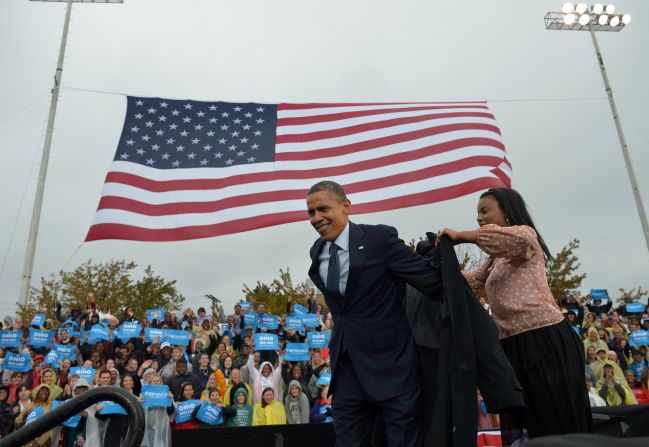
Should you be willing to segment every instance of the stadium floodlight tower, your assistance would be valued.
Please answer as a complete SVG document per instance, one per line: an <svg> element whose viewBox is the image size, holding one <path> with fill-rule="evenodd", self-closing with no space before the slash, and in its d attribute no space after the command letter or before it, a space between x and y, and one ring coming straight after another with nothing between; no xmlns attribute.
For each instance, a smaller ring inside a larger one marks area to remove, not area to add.
<svg viewBox="0 0 649 447"><path fill-rule="evenodd" d="M631 20L630 14L618 14L614 5L597 3L589 7L584 3L575 4L567 2L563 4L561 12L548 12L545 17L545 25L548 30L589 31L594 47L598 63L605 87L616 128L631 186L648 250L649 250L649 225L631 159L629 155L628 148L620 121L618 112L596 35L595 31L619 32L627 26Z"/></svg>
<svg viewBox="0 0 649 447"><path fill-rule="evenodd" d="M21 288L19 298L21 304L26 305L28 300L32 273L38 233L47 171L54 124L61 81L69 25L72 8L72 3L123 3L123 0L29 0L33 1L67 3L67 6L57 65L54 77L48 120L42 155L29 232L21 282Z"/></svg>

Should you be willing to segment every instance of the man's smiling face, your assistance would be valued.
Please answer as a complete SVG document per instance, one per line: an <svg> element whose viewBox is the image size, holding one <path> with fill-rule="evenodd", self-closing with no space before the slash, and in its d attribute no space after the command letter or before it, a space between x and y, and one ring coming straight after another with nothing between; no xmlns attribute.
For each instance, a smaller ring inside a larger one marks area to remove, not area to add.
<svg viewBox="0 0 649 447"><path fill-rule="evenodd" d="M341 234L348 222L348 218L351 202L347 199L341 199L333 191L323 190L307 196L307 210L310 217L310 221L312 225L324 240L333 241Z"/></svg>

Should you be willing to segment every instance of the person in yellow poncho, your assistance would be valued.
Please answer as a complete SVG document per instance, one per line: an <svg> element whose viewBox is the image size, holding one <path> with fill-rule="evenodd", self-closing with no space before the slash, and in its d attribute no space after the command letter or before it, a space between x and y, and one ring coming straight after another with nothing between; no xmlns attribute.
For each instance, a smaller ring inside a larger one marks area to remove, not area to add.
<svg viewBox="0 0 649 447"><path fill-rule="evenodd" d="M261 401L254 406L253 411L252 426L266 425L282 425L287 423L287 420L284 405L275 399L274 391L272 387L268 387L263 390Z"/></svg>
<svg viewBox="0 0 649 447"><path fill-rule="evenodd" d="M606 361L602 369L603 371L603 377L597 382L597 389L599 396L610 406L631 405L638 404L625 379L620 380L614 373L614 366L617 366L612 362Z"/></svg>
<svg viewBox="0 0 649 447"><path fill-rule="evenodd" d="M46 385L50 391L50 401L56 400L62 395L63 389L56 385L56 378L57 376L55 372L52 368L46 368L41 375L41 384ZM36 394L36 388L32 392L32 399L34 399Z"/></svg>
<svg viewBox="0 0 649 447"><path fill-rule="evenodd" d="M604 341L600 339L598 331L593 325L588 328L588 334L587 338L583 341L585 354L587 354L589 347L593 346L596 351L603 349L607 351L609 350L608 345Z"/></svg>
<svg viewBox="0 0 649 447"><path fill-rule="evenodd" d="M232 370L229 383L226 389L223 401L224 401L225 405L235 405L235 398L238 389L244 388L246 390L247 402L248 405L252 406L252 392L251 387L242 381L241 371L236 368Z"/></svg>
<svg viewBox="0 0 649 447"><path fill-rule="evenodd" d="M33 402L25 407L25 409L15 418L15 426L20 427L25 423L29 415L37 406L41 408L43 414L48 414L51 408L52 396L49 387L45 384L41 384L34 389L32 393L34 397ZM51 445L51 431L48 431L26 445L32 447L47 447Z"/></svg>

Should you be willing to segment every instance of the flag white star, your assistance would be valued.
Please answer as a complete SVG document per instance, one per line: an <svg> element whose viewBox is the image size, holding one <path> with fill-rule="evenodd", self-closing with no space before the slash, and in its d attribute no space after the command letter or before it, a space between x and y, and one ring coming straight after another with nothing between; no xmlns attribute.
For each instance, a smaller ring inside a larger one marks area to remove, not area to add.
<svg viewBox="0 0 649 447"><path fill-rule="evenodd" d="M216 153L214 155L215 158L221 158L223 154L220 152Z"/></svg>
<svg viewBox="0 0 649 447"><path fill-rule="evenodd" d="M239 135L239 132L237 131L235 131L231 133L232 137L235 137Z"/></svg>
<svg viewBox="0 0 649 447"><path fill-rule="evenodd" d="M140 138L144 141L149 141L150 137L147 135L145 135Z"/></svg>
<svg viewBox="0 0 649 447"><path fill-rule="evenodd" d="M185 109L190 110L193 106L190 104L188 103L184 105Z"/></svg>
<svg viewBox="0 0 649 447"><path fill-rule="evenodd" d="M233 110L237 112L241 111L241 107L237 106L233 109Z"/></svg>
<svg viewBox="0 0 649 447"><path fill-rule="evenodd" d="M126 141L126 144L129 145L134 145L134 140L130 139Z"/></svg>
<svg viewBox="0 0 649 447"><path fill-rule="evenodd" d="M265 109L262 107L260 107L256 109L258 113L259 112L264 112Z"/></svg>
<svg viewBox="0 0 649 447"><path fill-rule="evenodd" d="M150 158L146 160L146 164L151 165L152 165L156 162L151 158Z"/></svg>
<svg viewBox="0 0 649 447"><path fill-rule="evenodd" d="M227 140L223 138L222 138L218 140L219 144L226 144Z"/></svg>
<svg viewBox="0 0 649 447"><path fill-rule="evenodd" d="M242 143L246 143L248 142L248 138L247 138L243 137L245 138L240 139L241 144Z"/></svg>
<svg viewBox="0 0 649 447"><path fill-rule="evenodd" d="M138 132L139 130L140 129L136 126L135 126L131 128L131 131L134 132Z"/></svg>
<svg viewBox="0 0 649 447"><path fill-rule="evenodd" d="M139 147L136 151L138 155L142 155L146 152L142 149L140 148Z"/></svg>
<svg viewBox="0 0 649 447"><path fill-rule="evenodd" d="M198 111L196 115L199 117L202 117L206 114L202 111Z"/></svg>
<svg viewBox="0 0 649 447"><path fill-rule="evenodd" d="M232 145L227 148L231 151L232 151L236 150L237 146L233 145Z"/></svg>
<svg viewBox="0 0 649 447"><path fill-rule="evenodd" d="M229 117L229 113L228 112L224 112L220 114L222 115L220 116L225 117Z"/></svg>
<svg viewBox="0 0 649 447"><path fill-rule="evenodd" d="M243 130L248 130L252 127L251 126L247 124L243 126Z"/></svg>
<svg viewBox="0 0 649 447"><path fill-rule="evenodd" d="M148 111L148 113L152 114L156 113L156 109L154 108L150 108L146 110Z"/></svg>
<svg viewBox="0 0 649 447"><path fill-rule="evenodd" d="M141 106L143 105L143 101L139 100L137 102L136 100L136 104L137 106Z"/></svg>
<svg viewBox="0 0 649 447"><path fill-rule="evenodd" d="M142 119L143 115L140 113L137 114L133 116L137 119Z"/></svg>
<svg viewBox="0 0 649 447"><path fill-rule="evenodd" d="M215 123L217 122L217 118L213 118L215 117L209 119L209 123Z"/></svg>
<svg viewBox="0 0 649 447"><path fill-rule="evenodd" d="M199 124L194 126L196 130L202 130L203 126Z"/></svg>
<svg viewBox="0 0 649 447"><path fill-rule="evenodd" d="M184 117L186 118L183 118L183 122L187 123L191 122L191 118L187 117Z"/></svg>
<svg viewBox="0 0 649 447"><path fill-rule="evenodd" d="M209 107L210 112L211 111L215 111L217 108L217 106L213 105Z"/></svg>
<svg viewBox="0 0 649 447"><path fill-rule="evenodd" d="M164 122L166 122L167 117L163 115L162 115L158 117L159 121Z"/></svg>
<svg viewBox="0 0 649 447"><path fill-rule="evenodd" d="M212 146L208 144L203 147L205 151L210 151L212 147Z"/></svg>
<svg viewBox="0 0 649 447"><path fill-rule="evenodd" d="M224 125L220 126L221 130L228 130L229 126L227 125Z"/></svg>
<svg viewBox="0 0 649 447"><path fill-rule="evenodd" d="M151 127L155 124L153 122L149 121L145 123L145 126L147 127Z"/></svg>
<svg viewBox="0 0 649 447"><path fill-rule="evenodd" d="M179 152L183 152L183 151L185 147L181 145L177 146L176 150Z"/></svg>
<svg viewBox="0 0 649 447"><path fill-rule="evenodd" d="M200 161L200 165L203 166L207 165L208 163L209 162L205 159L204 159Z"/></svg>
<svg viewBox="0 0 649 447"><path fill-rule="evenodd" d="M180 161L174 161L173 163L172 161L172 166L175 167L179 167L180 165Z"/></svg>
<svg viewBox="0 0 649 447"><path fill-rule="evenodd" d="M163 101L164 102L160 103L160 107L165 108L166 108L168 104L167 103Z"/></svg>
<svg viewBox="0 0 649 447"><path fill-rule="evenodd" d="M156 135L160 136L164 135L165 132L162 130L157 130L156 133Z"/></svg>
<svg viewBox="0 0 649 447"><path fill-rule="evenodd" d="M180 111L179 111L175 109L171 112L173 116L178 116L180 113Z"/></svg>
<svg viewBox="0 0 649 447"><path fill-rule="evenodd" d="M208 131L206 135L209 137L210 137L214 136L215 132L213 131Z"/></svg>
<svg viewBox="0 0 649 447"><path fill-rule="evenodd" d="M166 160L171 156L167 153L163 154L162 154L161 158L165 160Z"/></svg>
<svg viewBox="0 0 649 447"><path fill-rule="evenodd" d="M172 144L176 141L172 138L168 138L170 139L167 139L167 144Z"/></svg>
<svg viewBox="0 0 649 447"><path fill-rule="evenodd" d="M255 143L255 145L254 143L251 147L251 149L256 150L254 149L258 149L259 145Z"/></svg>
<svg viewBox="0 0 649 447"><path fill-rule="evenodd" d="M188 132L186 131L181 131L180 134L181 136L186 137L188 134Z"/></svg>
<svg viewBox="0 0 649 447"><path fill-rule="evenodd" d="M191 140L192 144L198 144L200 140L197 138L195 138Z"/></svg>
<svg viewBox="0 0 649 447"><path fill-rule="evenodd" d="M157 144L155 144L151 146L151 149L155 151L156 151L161 147Z"/></svg>
<svg viewBox="0 0 649 447"><path fill-rule="evenodd" d="M259 119L256 120L256 122L260 124L263 123L264 123L264 119L259 118Z"/></svg>
<svg viewBox="0 0 649 447"><path fill-rule="evenodd" d="M252 113L248 112L247 113L243 115L247 118L248 118L252 117Z"/></svg>
<svg viewBox="0 0 649 447"><path fill-rule="evenodd" d="M245 153L244 151L240 151L236 153L238 154L237 155L240 157L246 154Z"/></svg>
<svg viewBox="0 0 649 447"><path fill-rule="evenodd" d="M121 159L128 159L130 155L127 153L122 153L120 156Z"/></svg>
<svg viewBox="0 0 649 447"><path fill-rule="evenodd" d="M188 159L194 159L196 154L192 152L193 153L188 154Z"/></svg>
<svg viewBox="0 0 649 447"><path fill-rule="evenodd" d="M234 124L239 124L241 123L241 119L237 118L238 119L233 120Z"/></svg>
<svg viewBox="0 0 649 447"><path fill-rule="evenodd" d="M254 134L255 136L259 136L263 133L260 131L255 131Z"/></svg>
<svg viewBox="0 0 649 447"><path fill-rule="evenodd" d="M232 165L233 162L235 162L231 159L226 160L226 165Z"/></svg>
<svg viewBox="0 0 649 447"><path fill-rule="evenodd" d="M170 129L175 130L178 126L176 124L173 124L169 125L169 127Z"/></svg>
<svg viewBox="0 0 649 447"><path fill-rule="evenodd" d="M253 162L255 161L255 157L253 156L250 157L246 160L249 162Z"/></svg>

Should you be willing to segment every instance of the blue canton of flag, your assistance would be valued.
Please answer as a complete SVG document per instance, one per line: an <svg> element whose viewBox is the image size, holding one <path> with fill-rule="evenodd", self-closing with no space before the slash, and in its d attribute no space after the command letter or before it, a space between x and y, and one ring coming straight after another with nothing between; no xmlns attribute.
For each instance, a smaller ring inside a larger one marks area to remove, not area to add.
<svg viewBox="0 0 649 447"><path fill-rule="evenodd" d="M254 163L275 161L276 105L246 103L208 102L137 97L129 97L124 128L114 160L132 162L161 169L208 167L223 167Z"/></svg>

